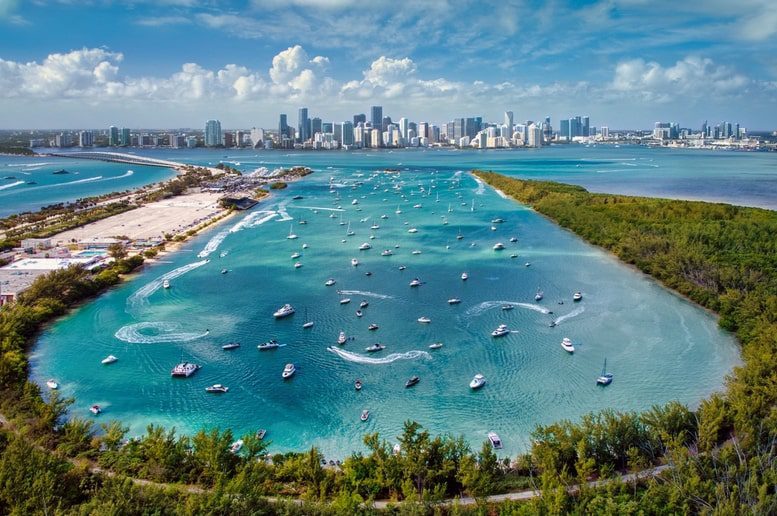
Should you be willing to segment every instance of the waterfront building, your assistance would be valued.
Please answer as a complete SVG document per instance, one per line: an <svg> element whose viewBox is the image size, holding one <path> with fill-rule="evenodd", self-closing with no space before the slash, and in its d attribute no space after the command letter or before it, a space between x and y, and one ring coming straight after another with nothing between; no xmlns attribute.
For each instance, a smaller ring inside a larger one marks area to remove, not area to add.
<svg viewBox="0 0 777 516"><path fill-rule="evenodd" d="M117 127L115 126L110 126L108 131L109 141L109 146L118 146L119 144L119 131Z"/></svg>
<svg viewBox="0 0 777 516"><path fill-rule="evenodd" d="M358 114L353 116L353 126L358 128L359 124L365 125L366 123L366 115L362 113L363 114Z"/></svg>
<svg viewBox="0 0 777 516"><path fill-rule="evenodd" d="M311 125L310 120L308 117L308 109L303 107L298 110L298 116L297 133L296 138L298 143L303 143L310 139L310 133Z"/></svg>
<svg viewBox="0 0 777 516"><path fill-rule="evenodd" d="M265 136L264 135L264 130L260 128L253 127L251 130L250 135L251 146L254 148L263 148Z"/></svg>
<svg viewBox="0 0 777 516"><path fill-rule="evenodd" d="M231 148L235 146L236 144L233 132L224 132L222 136L223 140L222 141L224 147L227 148Z"/></svg>
<svg viewBox="0 0 777 516"><path fill-rule="evenodd" d="M528 126L527 131L526 143L529 147L538 148L542 146L542 131L540 127L533 123Z"/></svg>
<svg viewBox="0 0 777 516"><path fill-rule="evenodd" d="M512 128L514 124L514 115L512 111L505 111L504 116L504 123L508 128L512 129Z"/></svg>
<svg viewBox="0 0 777 516"><path fill-rule="evenodd" d="M322 122L321 118L315 117L310 120L310 127L311 127L308 139L317 133L321 133L325 132L322 127Z"/></svg>
<svg viewBox="0 0 777 516"><path fill-rule="evenodd" d="M79 131L79 147L89 147L93 146L94 142L94 136L92 131Z"/></svg>
<svg viewBox="0 0 777 516"><path fill-rule="evenodd" d="M205 131L205 147L214 147L222 145L222 131L220 121L212 119L206 122Z"/></svg>
<svg viewBox="0 0 777 516"><path fill-rule="evenodd" d="M581 128L581 132L580 136L584 136L586 137L590 136L590 121L589 116L583 116L582 119Z"/></svg>
<svg viewBox="0 0 777 516"><path fill-rule="evenodd" d="M371 106L371 117L370 119L372 127L378 130L378 131L382 131L383 113L382 106Z"/></svg>
<svg viewBox="0 0 777 516"><path fill-rule="evenodd" d="M563 138L567 141L571 141L570 126L570 120L566 119L560 120L559 134L559 138Z"/></svg>
<svg viewBox="0 0 777 516"><path fill-rule="evenodd" d="M406 117L402 117L399 121L399 128L400 134L403 139L403 140L407 141L409 128L409 121Z"/></svg>
<svg viewBox="0 0 777 516"><path fill-rule="evenodd" d="M601 138L605 140L609 138L609 130L608 126L602 126L601 129Z"/></svg>
<svg viewBox="0 0 777 516"><path fill-rule="evenodd" d="M382 143L382 132L376 128L373 128L370 132L370 147L375 148L380 148Z"/></svg>
<svg viewBox="0 0 777 516"><path fill-rule="evenodd" d="M119 142L120 146L126 147L131 145L131 132L129 128L122 128L120 132L119 138Z"/></svg>
<svg viewBox="0 0 777 516"><path fill-rule="evenodd" d="M72 146L72 141L70 133L60 133L54 137L54 147L67 147Z"/></svg>

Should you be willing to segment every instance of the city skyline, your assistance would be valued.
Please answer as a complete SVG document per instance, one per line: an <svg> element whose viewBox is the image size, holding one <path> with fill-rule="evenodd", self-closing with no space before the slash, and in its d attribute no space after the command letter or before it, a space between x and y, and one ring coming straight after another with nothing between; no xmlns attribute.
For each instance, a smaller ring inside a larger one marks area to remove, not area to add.
<svg viewBox="0 0 777 516"><path fill-rule="evenodd" d="M77 4L63 0L0 1L0 106L6 115L0 121L1 128L104 127L112 123L135 127L199 127L203 119L219 118L225 127L276 126L279 111L291 115L290 125L296 128L296 110L303 105L325 105L330 120L347 120L365 105L382 105L386 113L412 112L419 119L440 122L463 110L496 121L507 108L519 119L560 118L579 111L620 128L648 127L657 120L677 120L694 127L705 120L737 120L752 130L773 129L777 102L777 65L770 57L777 48L777 4L763 0L745 0L734 5L714 0L692 8L671 4L672 16L662 14L662 1L621 0L543 3L525 1L488 3L434 1L409 4L398 10L382 0L360 9L354 1L293 0L282 2L158 0L100 1Z"/></svg>

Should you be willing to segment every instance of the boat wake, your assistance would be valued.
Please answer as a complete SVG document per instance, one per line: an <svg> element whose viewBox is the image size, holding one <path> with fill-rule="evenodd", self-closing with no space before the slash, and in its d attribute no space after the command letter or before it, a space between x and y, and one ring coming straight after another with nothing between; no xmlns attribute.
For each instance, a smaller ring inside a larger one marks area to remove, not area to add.
<svg viewBox="0 0 777 516"><path fill-rule="evenodd" d="M545 314L550 313L550 310L536 304L508 301L485 301L467 310L466 315L473 316L479 315L488 310L506 305L524 308L536 311Z"/></svg>
<svg viewBox="0 0 777 516"><path fill-rule="evenodd" d="M125 326L119 329L114 335L117 339L130 343L140 343L147 344L171 342L186 342L198 339L208 335L208 330L202 333L189 333L181 331L181 325L170 322L142 322ZM150 331L150 333L142 333L145 331Z"/></svg>
<svg viewBox="0 0 777 516"><path fill-rule="evenodd" d="M477 195L483 195L485 192L485 184L483 180L478 177L474 175L470 175L476 182L478 186L477 187L474 192Z"/></svg>
<svg viewBox="0 0 777 516"><path fill-rule="evenodd" d="M23 184L25 184L25 181L16 181L16 182L0 186L0 191L3 190L4 190Z"/></svg>
<svg viewBox="0 0 777 516"><path fill-rule="evenodd" d="M337 355L347 361L361 364L380 365L392 363L398 360L412 360L420 358L429 360L433 357L426 351L414 350L403 353L393 353L384 357L379 358L369 357L355 353L350 352L336 347L327 347L328 351Z"/></svg>
<svg viewBox="0 0 777 516"><path fill-rule="evenodd" d="M262 224L274 218L277 214L273 211L259 211L257 212L252 212L229 229L229 233L235 233L247 228L251 228Z"/></svg>
<svg viewBox="0 0 777 516"><path fill-rule="evenodd" d="M341 208L318 207L314 206L293 206L293 208L302 209L306 209L322 211L344 212L345 210Z"/></svg>
<svg viewBox="0 0 777 516"><path fill-rule="evenodd" d="M581 306L569 313L562 316L558 318L554 321L557 325L566 320L576 316L579 315L584 312L585 308Z"/></svg>
<svg viewBox="0 0 777 516"><path fill-rule="evenodd" d="M288 202L284 202L278 205L278 214L282 217L277 221L280 222L284 222L289 221L294 219L287 213L286 209L286 205L287 207Z"/></svg>
<svg viewBox="0 0 777 516"><path fill-rule="evenodd" d="M202 260L175 269L153 280L142 287L128 297L127 304L130 309L134 309L145 303L148 297L163 286L165 280L171 280L179 277L191 271L208 263L208 260Z"/></svg>
<svg viewBox="0 0 777 516"><path fill-rule="evenodd" d="M223 241L228 235L230 231L221 231L209 240L204 249L197 254L197 258L204 258L215 252Z"/></svg>
<svg viewBox="0 0 777 516"><path fill-rule="evenodd" d="M99 181L103 180L103 176L97 176L88 178L71 181L68 182L58 183L55 185L49 185L52 186L60 186L76 184L92 182ZM114 177L110 179L115 179Z"/></svg>
<svg viewBox="0 0 777 516"><path fill-rule="evenodd" d="M393 299L393 296L381 294L368 291L352 290L339 290L338 293L348 295L357 295L379 299Z"/></svg>

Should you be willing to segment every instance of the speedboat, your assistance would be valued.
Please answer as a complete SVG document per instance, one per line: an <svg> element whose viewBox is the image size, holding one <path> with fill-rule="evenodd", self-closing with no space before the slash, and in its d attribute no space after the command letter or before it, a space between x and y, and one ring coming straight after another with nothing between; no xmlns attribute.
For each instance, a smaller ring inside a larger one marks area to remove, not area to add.
<svg viewBox="0 0 777 516"><path fill-rule="evenodd" d="M240 439L236 441L230 446L230 452L234 454L236 454L241 450L244 443L245 442L241 439Z"/></svg>
<svg viewBox="0 0 777 516"><path fill-rule="evenodd" d="M228 269L224 268L222 269L221 269L220 273L223 274L227 274L229 272Z"/></svg>
<svg viewBox="0 0 777 516"><path fill-rule="evenodd" d="M359 246L359 250L368 250L372 248L371 244L364 242L366 243L363 243Z"/></svg>
<svg viewBox="0 0 777 516"><path fill-rule="evenodd" d="M505 311L509 311L514 309L514 306L509 304L504 304L501 306L501 310Z"/></svg>
<svg viewBox="0 0 777 516"><path fill-rule="evenodd" d="M358 205L358 201L357 199L353 199L352 203L350 204L354 205Z"/></svg>
<svg viewBox="0 0 777 516"><path fill-rule="evenodd" d="M360 379L356 379L354 383L354 389L358 391L362 389L362 383Z"/></svg>
<svg viewBox="0 0 777 516"><path fill-rule="evenodd" d="M338 344L341 345L345 343L348 339L345 333L346 332L341 331L339 334L337 341Z"/></svg>
<svg viewBox="0 0 777 516"><path fill-rule="evenodd" d="M363 410L360 416L361 421L366 422L369 418L370 414L369 410L365 410L367 409Z"/></svg>
<svg viewBox="0 0 777 516"><path fill-rule="evenodd" d="M411 254L415 255L419 255L423 252L419 250L413 250L411 253Z"/></svg>
<svg viewBox="0 0 777 516"><path fill-rule="evenodd" d="M408 233L416 233L419 231L415 228L410 228L409 230L408 228Z"/></svg>
<svg viewBox="0 0 777 516"><path fill-rule="evenodd" d="M561 347L566 351L572 354L575 350L574 346L572 342L569 338L565 337L564 337L561 343Z"/></svg>
<svg viewBox="0 0 777 516"><path fill-rule="evenodd" d="M291 377L296 371L295 365L292 363L288 363L284 368L283 372L282 373L282 377L283 379L287 379Z"/></svg>
<svg viewBox="0 0 777 516"><path fill-rule="evenodd" d="M526 262L525 265L525 267L530 267L531 265L531 263L530 262Z"/></svg>
<svg viewBox="0 0 777 516"><path fill-rule="evenodd" d="M376 343L371 346L365 348L365 351L370 352L376 352L385 349L385 346L379 343Z"/></svg>
<svg viewBox="0 0 777 516"><path fill-rule="evenodd" d="M513 259L518 258L518 254L513 253L513 254L510 255L510 258Z"/></svg>
<svg viewBox="0 0 777 516"><path fill-rule="evenodd" d="M381 256L390 256L394 253L389 249L387 249L381 252Z"/></svg>
<svg viewBox="0 0 777 516"><path fill-rule="evenodd" d="M384 219L388 219L388 216L386 214L382 214L380 218L386 220Z"/></svg>
<svg viewBox="0 0 777 516"><path fill-rule="evenodd" d="M349 298L344 298L340 300L340 304L342 305L350 303L351 299Z"/></svg>
<svg viewBox="0 0 777 516"><path fill-rule="evenodd" d="M260 429L255 433L255 437L259 440L263 440L266 435L267 431L266 429Z"/></svg>
<svg viewBox="0 0 777 516"><path fill-rule="evenodd" d="M359 261L355 258L352 258L351 261L351 265L355 267L359 265Z"/></svg>
<svg viewBox="0 0 777 516"><path fill-rule="evenodd" d="M381 227L377 224L373 223L371 227L369 228L372 230L376 230L380 228Z"/></svg>
<svg viewBox="0 0 777 516"><path fill-rule="evenodd" d="M302 254L298 252L294 252L291 256L291 259L296 259L300 257L301 255Z"/></svg>
<svg viewBox="0 0 777 516"><path fill-rule="evenodd" d="M491 231L496 231L497 227L496 229L496 226L491 225L493 226L490 227Z"/></svg>
<svg viewBox="0 0 777 516"><path fill-rule="evenodd" d="M162 284L163 288L168 289L169 289L171 285L170 284L169 280L165 279Z"/></svg>
<svg viewBox="0 0 777 516"><path fill-rule="evenodd" d="M119 359L113 355L110 355L100 361L102 364L106 365L114 363Z"/></svg>
<svg viewBox="0 0 777 516"><path fill-rule="evenodd" d="M503 445L501 440L497 433L493 432L489 432L488 434L488 438L491 444L494 449L502 449Z"/></svg>
<svg viewBox="0 0 777 516"><path fill-rule="evenodd" d="M419 278L414 278L409 284L410 287L416 287L421 285L422 283Z"/></svg>
<svg viewBox="0 0 777 516"><path fill-rule="evenodd" d="M606 358L605 358L602 371L599 377L597 378L596 383L603 386L609 385L612 381L613 377L613 373L607 373L606 370Z"/></svg>
<svg viewBox="0 0 777 516"><path fill-rule="evenodd" d="M371 271L367 271L366 273L365 271L365 276L372 276L372 272Z"/></svg>
<svg viewBox="0 0 777 516"><path fill-rule="evenodd" d="M422 208L422 205L420 204L416 204L412 207L418 209Z"/></svg>
<svg viewBox="0 0 777 516"><path fill-rule="evenodd" d="M405 270L406 268L406 266L402 265L401 265L397 268L401 271Z"/></svg>
<svg viewBox="0 0 777 516"><path fill-rule="evenodd" d="M49 379L46 383L47 387L50 389L54 390L58 389L59 386L57 382L53 379Z"/></svg>
<svg viewBox="0 0 777 516"><path fill-rule="evenodd" d="M300 262L296 262L294 265L295 268L300 268L304 265Z"/></svg>
<svg viewBox="0 0 777 516"><path fill-rule="evenodd" d="M429 317L423 316L419 318L416 320L420 323L427 324L431 322L431 320Z"/></svg>
<svg viewBox="0 0 777 516"><path fill-rule="evenodd" d="M476 374L473 378L469 385L471 389L476 390L474 389L478 389L482 387L486 384L486 380L484 376L481 374Z"/></svg>
<svg viewBox="0 0 777 516"><path fill-rule="evenodd" d="M336 281L332 278L330 278L325 282L325 286L331 286L335 285Z"/></svg>
<svg viewBox="0 0 777 516"><path fill-rule="evenodd" d="M504 221L503 219L499 218L494 218L496 219L492 219L491 223L494 224L503 223Z"/></svg>
<svg viewBox="0 0 777 516"><path fill-rule="evenodd" d="M365 308L369 306L369 302L365 300L362 300L360 303L360 308Z"/></svg>
<svg viewBox="0 0 777 516"><path fill-rule="evenodd" d="M205 388L206 392L213 393L224 393L228 392L229 388L221 384L215 384Z"/></svg>
<svg viewBox="0 0 777 516"><path fill-rule="evenodd" d="M452 305L461 303L461 299L457 298L452 298L447 301L449 305Z"/></svg>
<svg viewBox="0 0 777 516"><path fill-rule="evenodd" d="M262 344L257 345L257 349L261 350L259 351L264 351L279 348L281 344L274 339L272 339Z"/></svg>
<svg viewBox="0 0 777 516"><path fill-rule="evenodd" d="M306 243L302 245L302 249L307 249L309 247L307 243Z"/></svg>
<svg viewBox="0 0 777 516"><path fill-rule="evenodd" d="M509 334L510 332L506 324L500 324L496 329L491 332L491 336L494 337L501 337Z"/></svg>
<svg viewBox="0 0 777 516"><path fill-rule="evenodd" d="M573 297L573 301L579 301L581 300L583 296L581 292L579 291L578 291L574 293Z"/></svg>
<svg viewBox="0 0 777 516"><path fill-rule="evenodd" d="M283 305L283 306L273 313L273 316L277 319L283 318L291 315L296 312L292 305L288 304Z"/></svg>
<svg viewBox="0 0 777 516"><path fill-rule="evenodd" d="M379 326L376 324L373 323L369 325L368 328L369 331L375 331L379 329Z"/></svg>
<svg viewBox="0 0 777 516"><path fill-rule="evenodd" d="M101 407L99 405L95 404L94 404L89 409L92 414L97 415L101 413L102 411Z"/></svg>
<svg viewBox="0 0 777 516"><path fill-rule="evenodd" d="M512 243L514 243L518 241L517 237L511 237L509 241Z"/></svg>
<svg viewBox="0 0 777 516"><path fill-rule="evenodd" d="M232 342L230 343L224 344L222 347L223 350L232 350L236 349L240 347L240 343L236 342Z"/></svg>
<svg viewBox="0 0 777 516"><path fill-rule="evenodd" d="M301 195L294 195L296 196L292 197L292 200L299 200L303 199L303 196Z"/></svg>
<svg viewBox="0 0 777 516"><path fill-rule="evenodd" d="M544 294L541 290L538 290L534 298L537 301L543 300Z"/></svg>
<svg viewBox="0 0 777 516"><path fill-rule="evenodd" d="M176 365L171 371L171 376L176 377L188 377L195 373L201 366L191 363L183 362Z"/></svg>
<svg viewBox="0 0 777 516"><path fill-rule="evenodd" d="M465 272L464 271L461 275L461 279L464 281L466 281L468 278L468 274Z"/></svg>
<svg viewBox="0 0 777 516"><path fill-rule="evenodd" d="M356 310L355 315L358 317L362 317L363 315L363 313L361 309L357 309L359 310Z"/></svg>
<svg viewBox="0 0 777 516"><path fill-rule="evenodd" d="M417 376L412 376L411 378L406 381L405 386L407 388L411 387L415 385L420 382L420 378Z"/></svg>
<svg viewBox="0 0 777 516"><path fill-rule="evenodd" d="M555 320L551 320L550 324L549 322L549 327L553 328L554 327L558 324L557 323Z"/></svg>
<svg viewBox="0 0 777 516"><path fill-rule="evenodd" d="M501 242L497 242L493 247L493 250L502 250L506 247Z"/></svg>
<svg viewBox="0 0 777 516"><path fill-rule="evenodd" d="M308 321L304 323L302 327L304 329L308 329L313 327L314 326L314 322L312 321Z"/></svg>

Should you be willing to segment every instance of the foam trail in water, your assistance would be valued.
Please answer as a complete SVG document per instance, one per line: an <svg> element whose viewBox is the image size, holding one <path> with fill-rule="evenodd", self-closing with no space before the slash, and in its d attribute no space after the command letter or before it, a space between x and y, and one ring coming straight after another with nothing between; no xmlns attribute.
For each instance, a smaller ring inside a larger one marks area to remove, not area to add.
<svg viewBox="0 0 777 516"><path fill-rule="evenodd" d="M77 184L91 182L99 181L103 179L103 176L95 176L95 177L76 180L68 182L60 183L59 183L55 185L49 185L52 186L59 186Z"/></svg>
<svg viewBox="0 0 777 516"><path fill-rule="evenodd" d="M179 277L188 272L208 263L208 260L202 260L175 269L153 280L142 287L135 292L127 299L127 303L130 308L136 307L146 301L148 297L161 287L165 280L171 280Z"/></svg>
<svg viewBox="0 0 777 516"><path fill-rule="evenodd" d="M483 180L482 180L478 177L474 175L470 176L476 181L478 186L474 192L477 195L483 195L485 192L485 184Z"/></svg>
<svg viewBox="0 0 777 516"><path fill-rule="evenodd" d="M180 342L186 342L198 339L208 335L208 331L200 333L192 333L182 332L180 324L169 322L142 322L125 326L121 328L115 333L115 337L120 340L130 343L147 343ZM153 330L155 334L149 335L142 333L143 330Z"/></svg>
<svg viewBox="0 0 777 516"><path fill-rule="evenodd" d="M229 229L229 233L234 233L244 229L254 227L262 224L273 218L277 215L275 211L259 211L257 212L253 212L248 215L235 224L232 228Z"/></svg>
<svg viewBox="0 0 777 516"><path fill-rule="evenodd" d="M0 186L0 190L3 190L11 188L25 183L25 181L18 181L16 182Z"/></svg>
<svg viewBox="0 0 777 516"><path fill-rule="evenodd" d="M305 209L316 210L325 211L344 212L345 210L341 208L318 207L314 206L293 206L293 208L301 209Z"/></svg>
<svg viewBox="0 0 777 516"><path fill-rule="evenodd" d="M223 241L228 235L230 231L221 231L209 240L204 249L198 253L197 258L205 258L218 249L218 248Z"/></svg>
<svg viewBox="0 0 777 516"><path fill-rule="evenodd" d="M516 307L520 307L547 314L551 311L539 305L528 303L508 301L485 301L467 310L466 314L472 316L479 315L485 311L493 308L500 307L503 305L507 305Z"/></svg>
<svg viewBox="0 0 777 516"><path fill-rule="evenodd" d="M566 320L576 316L584 312L585 308L581 306L571 312L560 317L554 320L555 324L558 324Z"/></svg>
<svg viewBox="0 0 777 516"><path fill-rule="evenodd" d="M286 210L286 206L288 203L288 201L281 203L278 206L278 214L282 217L277 221L282 222L293 220L293 218L289 216L289 215Z"/></svg>
<svg viewBox="0 0 777 516"><path fill-rule="evenodd" d="M393 299L393 296L381 294L368 291L350 290L339 290L337 293L347 295L358 295L367 297L371 297L379 299Z"/></svg>
<svg viewBox="0 0 777 516"><path fill-rule="evenodd" d="M337 355L347 361L362 364L377 365L388 364L400 360L412 360L420 358L427 359L432 359L431 355L427 352L418 350L414 350L403 353L393 353L384 357L378 358L370 357L354 353L335 347L327 347L328 351Z"/></svg>

